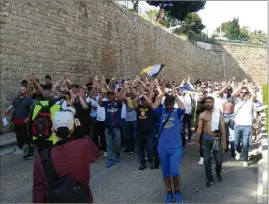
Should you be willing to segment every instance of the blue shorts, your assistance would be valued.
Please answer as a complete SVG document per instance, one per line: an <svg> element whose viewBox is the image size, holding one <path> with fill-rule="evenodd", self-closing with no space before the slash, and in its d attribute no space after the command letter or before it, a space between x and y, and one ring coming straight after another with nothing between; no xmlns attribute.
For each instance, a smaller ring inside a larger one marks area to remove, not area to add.
<svg viewBox="0 0 269 204"><path fill-rule="evenodd" d="M175 177L180 175L179 172L179 165L181 161L182 155L182 147L172 148L171 148L159 146L157 147L160 163L162 168L162 172L164 177L171 176Z"/></svg>

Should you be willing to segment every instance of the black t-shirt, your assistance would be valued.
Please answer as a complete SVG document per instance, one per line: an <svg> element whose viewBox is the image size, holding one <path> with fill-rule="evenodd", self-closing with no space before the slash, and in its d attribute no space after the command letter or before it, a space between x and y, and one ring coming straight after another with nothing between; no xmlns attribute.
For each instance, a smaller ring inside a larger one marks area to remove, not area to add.
<svg viewBox="0 0 269 204"><path fill-rule="evenodd" d="M73 105L76 111L75 118L77 118L81 121L80 122L89 120L89 109L84 109L80 103L78 102L79 103L74 103ZM88 104L89 108L91 107Z"/></svg>
<svg viewBox="0 0 269 204"><path fill-rule="evenodd" d="M136 110L137 112L137 131L143 133L152 133L156 125L155 126L156 122L155 119L155 115L153 111L150 107L142 107L140 104Z"/></svg>
<svg viewBox="0 0 269 204"><path fill-rule="evenodd" d="M48 84L42 85L44 90L51 90L52 88L52 83Z"/></svg>
<svg viewBox="0 0 269 204"><path fill-rule="evenodd" d="M26 96L23 98L19 98L19 97L14 99L12 103L12 104L14 108L14 112L13 117L14 120L22 120L26 119L29 115L31 110L32 104L33 106L33 101L30 97Z"/></svg>

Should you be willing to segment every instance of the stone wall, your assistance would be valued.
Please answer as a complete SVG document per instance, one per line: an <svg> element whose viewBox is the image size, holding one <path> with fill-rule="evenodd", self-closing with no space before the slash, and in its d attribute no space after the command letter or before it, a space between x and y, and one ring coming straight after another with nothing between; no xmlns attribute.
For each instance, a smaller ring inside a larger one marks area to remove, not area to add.
<svg viewBox="0 0 269 204"><path fill-rule="evenodd" d="M262 75L262 83L267 82L266 73L267 58L266 51L248 48L231 48L223 46L229 52L217 51L206 51L180 39L134 14L121 8L112 1L102 1L72 0L66 1L29 0L0 1L1 53L0 57L1 75L1 108L7 107L16 94L21 80L26 78L31 71L43 82L45 74L50 74L54 81L62 78L63 74L67 73L72 77L73 81L81 83L86 82L87 78L96 74L103 74L107 76L115 76L119 78L133 77L143 67L158 63L164 63L165 65L162 75L178 81L190 75L192 79L203 78L213 78L221 80L235 76L241 80L245 77L257 79Z"/></svg>

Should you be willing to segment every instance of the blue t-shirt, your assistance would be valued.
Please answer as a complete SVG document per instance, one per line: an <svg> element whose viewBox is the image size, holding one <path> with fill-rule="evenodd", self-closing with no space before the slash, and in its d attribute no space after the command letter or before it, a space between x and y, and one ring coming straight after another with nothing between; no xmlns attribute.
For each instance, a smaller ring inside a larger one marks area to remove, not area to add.
<svg viewBox="0 0 269 204"><path fill-rule="evenodd" d="M120 124L121 116L122 102L116 101L112 102L108 101L103 101L102 103L102 107L104 107L106 112L105 125L106 126L120 126L121 122Z"/></svg>
<svg viewBox="0 0 269 204"><path fill-rule="evenodd" d="M178 108L174 108L174 109L168 121L159 136L158 144L161 146L167 147L169 148L182 147L182 141L180 131L180 126L181 128L180 122L181 118L185 112L186 111ZM155 109L157 117L158 115L159 127L159 132L160 130L169 114L170 113L165 110L166 109L161 107L157 109Z"/></svg>

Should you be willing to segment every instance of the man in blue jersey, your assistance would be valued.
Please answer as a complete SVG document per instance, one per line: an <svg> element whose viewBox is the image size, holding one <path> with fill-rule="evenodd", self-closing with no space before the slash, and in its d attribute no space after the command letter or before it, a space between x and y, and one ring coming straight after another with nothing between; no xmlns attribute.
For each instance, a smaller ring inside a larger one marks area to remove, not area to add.
<svg viewBox="0 0 269 204"><path fill-rule="evenodd" d="M105 122L105 135L107 148L108 160L106 164L107 169L113 165L113 164L119 162L120 158L121 140L121 134L120 130L121 126L120 119L121 121L121 115L122 103L124 96L125 98L126 93L124 89L123 89L117 94L111 90L108 91L107 94L103 91L101 97L100 97L98 102L100 106L105 108L106 115ZM111 157L113 157L113 153L112 149L113 139L114 139L116 144L115 153L116 154L114 159ZM108 101L103 101L103 97L107 96Z"/></svg>
<svg viewBox="0 0 269 204"><path fill-rule="evenodd" d="M162 169L164 183L167 191L167 195L164 202L167 203L171 203L174 199L176 203L182 203L183 201L180 192L180 182L179 165L181 160L182 154L182 141L180 131L180 122L181 118L185 112L185 107L183 103L179 98L175 90L172 90L172 95L167 96L164 103L165 107L161 107L156 109L156 113L159 119L159 134L158 145L157 149ZM178 108L174 108L175 103L177 102ZM172 183L174 187L174 193L173 195L172 188Z"/></svg>

